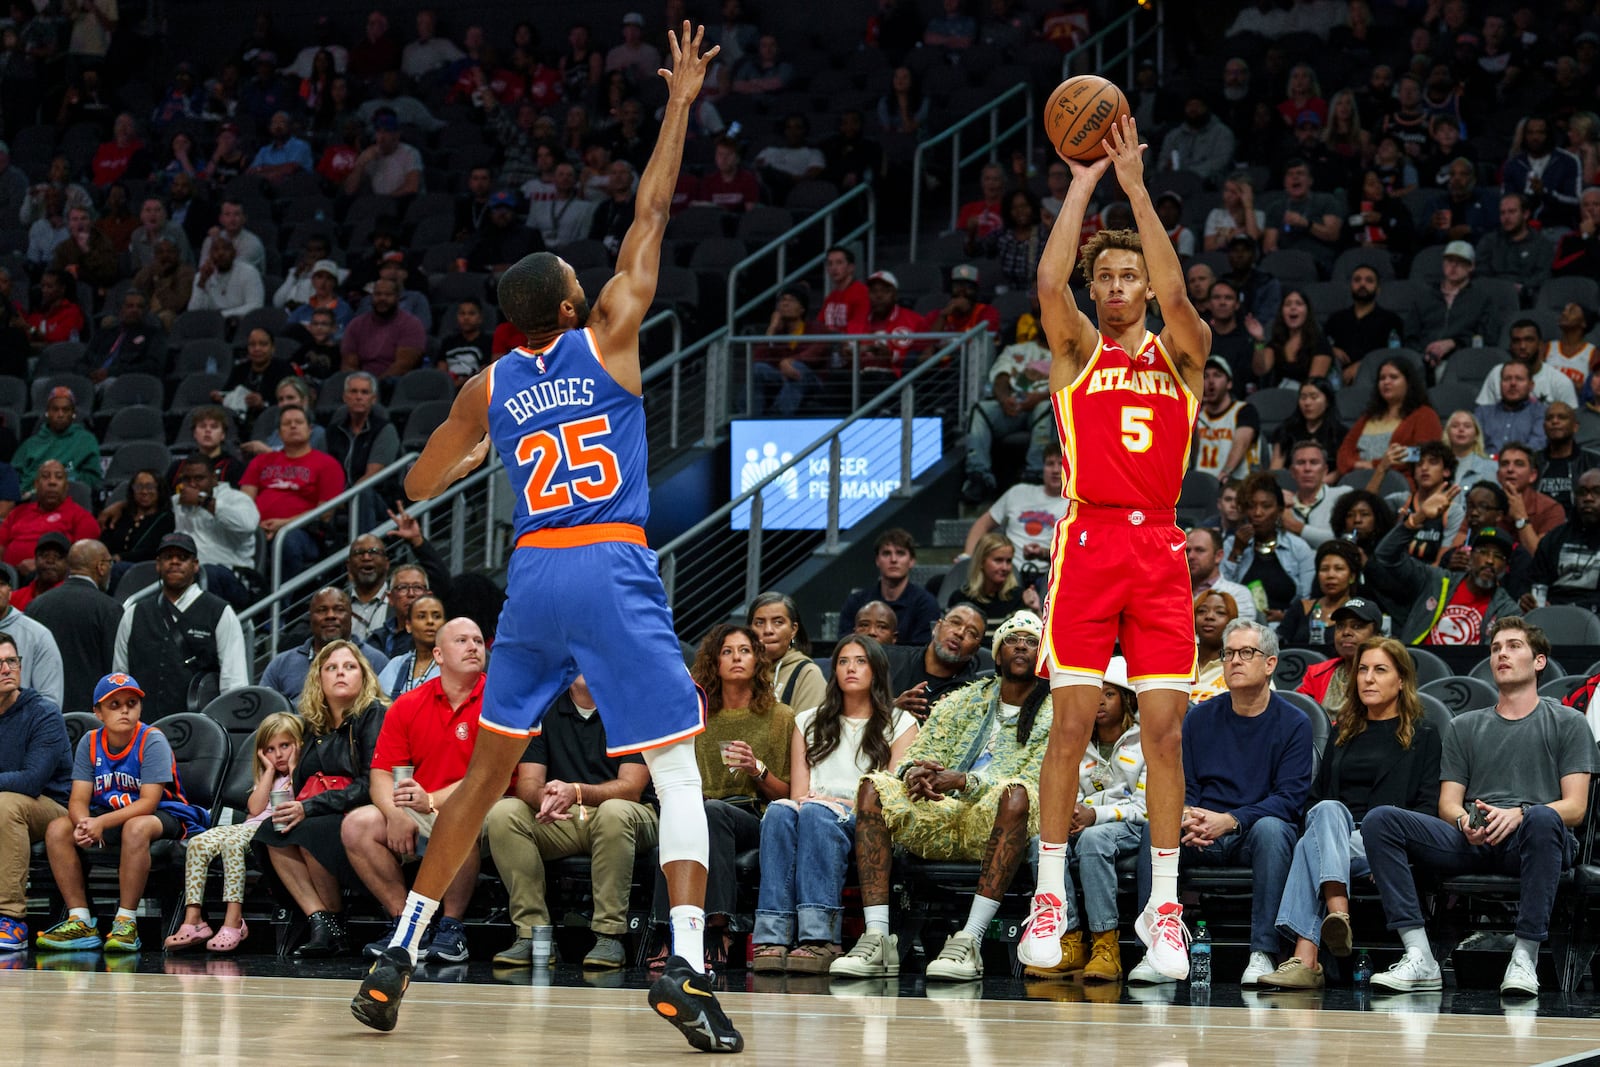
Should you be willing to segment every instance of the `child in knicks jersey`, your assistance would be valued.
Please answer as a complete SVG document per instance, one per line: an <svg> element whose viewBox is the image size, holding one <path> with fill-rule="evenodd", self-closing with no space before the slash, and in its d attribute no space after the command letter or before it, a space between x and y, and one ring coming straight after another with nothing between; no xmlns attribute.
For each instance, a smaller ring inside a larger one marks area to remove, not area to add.
<svg viewBox="0 0 1600 1067"><path fill-rule="evenodd" d="M76 747L67 815L50 822L45 835L52 874L68 909L68 918L38 935L37 946L42 950L106 950L110 952L135 952L141 948L135 920L137 907L144 890L152 843L164 839L181 839L208 828L208 813L186 800L170 744L160 730L141 722L143 691L132 676L119 672L105 675L95 687L93 712L103 725L85 735ZM120 900L109 934L103 941L90 911L81 850L120 847ZM142 868L143 873L131 878L129 873Z"/></svg>

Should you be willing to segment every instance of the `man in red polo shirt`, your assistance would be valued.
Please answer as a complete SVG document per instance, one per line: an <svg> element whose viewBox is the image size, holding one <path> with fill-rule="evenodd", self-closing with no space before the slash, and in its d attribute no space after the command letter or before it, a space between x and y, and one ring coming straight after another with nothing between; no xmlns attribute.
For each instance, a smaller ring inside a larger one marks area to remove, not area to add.
<svg viewBox="0 0 1600 1067"><path fill-rule="evenodd" d="M371 765L369 796L372 803L346 814L340 832L351 865L367 888L394 919L388 931L364 949L367 958L375 958L387 948L406 900L407 887L400 865L423 854L439 808L465 776L478 731L486 665L485 643L479 627L467 617L448 621L436 634L435 656L440 666L439 676L397 699L386 714ZM461 868L444 896L431 939L423 943L423 956L430 962L463 962L468 953L464 927L460 920L475 885L479 864L475 852ZM412 767L410 776L396 779L396 768Z"/></svg>
<svg viewBox="0 0 1600 1067"><path fill-rule="evenodd" d="M837 245L826 252L825 269L829 288L817 320L819 333L840 334L861 332L859 327L869 314L870 304L867 286L855 277L856 261L853 250Z"/></svg>

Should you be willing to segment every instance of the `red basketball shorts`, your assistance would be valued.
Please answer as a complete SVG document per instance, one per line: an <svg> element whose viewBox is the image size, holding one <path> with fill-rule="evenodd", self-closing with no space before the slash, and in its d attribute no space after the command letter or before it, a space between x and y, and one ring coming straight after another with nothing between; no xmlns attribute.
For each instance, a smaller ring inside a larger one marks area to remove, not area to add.
<svg viewBox="0 0 1600 1067"><path fill-rule="evenodd" d="M1102 507L1073 502L1057 527L1053 549L1045 634L1040 650L1039 673L1056 688L1077 684L1099 684L1117 641L1126 660L1129 680L1135 690L1166 689L1188 692L1195 673L1196 648L1185 534L1175 526L1174 512Z"/></svg>

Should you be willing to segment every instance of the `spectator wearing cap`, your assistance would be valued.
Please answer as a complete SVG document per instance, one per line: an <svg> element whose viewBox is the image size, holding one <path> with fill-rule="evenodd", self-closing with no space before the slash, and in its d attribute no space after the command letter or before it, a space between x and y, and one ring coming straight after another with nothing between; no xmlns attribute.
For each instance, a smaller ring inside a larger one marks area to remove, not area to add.
<svg viewBox="0 0 1600 1067"><path fill-rule="evenodd" d="M1180 257L1191 257L1196 249L1195 234L1182 224L1183 197L1175 191L1166 191L1159 195L1155 204L1158 216Z"/></svg>
<svg viewBox="0 0 1600 1067"><path fill-rule="evenodd" d="M531 206L526 222L527 226L538 231L546 248L558 249L573 242L588 239L597 204L584 198L578 185L577 170L570 162L562 161L555 168L553 176L554 192L552 198L535 201Z"/></svg>
<svg viewBox="0 0 1600 1067"><path fill-rule="evenodd" d="M622 42L609 50L606 55L605 68L606 73L622 71L634 85L640 85L651 79L662 66L661 55L658 49L644 41L644 17L636 11L624 15L622 22Z"/></svg>
<svg viewBox="0 0 1600 1067"><path fill-rule="evenodd" d="M1554 146L1548 118L1536 115L1523 119L1520 131L1520 151L1513 153L1502 171L1502 193L1526 196L1530 215L1543 226L1576 226L1579 221L1580 190L1583 178L1581 161L1571 151Z"/></svg>
<svg viewBox="0 0 1600 1067"><path fill-rule="evenodd" d="M1347 186L1349 179L1349 166L1346 160L1336 154L1326 143L1324 137L1325 119L1314 110L1306 109L1299 113L1291 124L1291 137L1281 145L1275 156L1275 164L1286 168L1289 161L1299 158L1307 164L1317 185L1330 190Z"/></svg>
<svg viewBox="0 0 1600 1067"><path fill-rule="evenodd" d="M55 343L79 340L87 331L87 322L83 310L68 296L69 288L75 290L73 279L64 271L53 268L44 271L39 282L40 298L36 309L24 316L28 325L30 343L36 350Z"/></svg>
<svg viewBox="0 0 1600 1067"><path fill-rule="evenodd" d="M106 592L110 582L112 559L104 544L93 539L76 542L65 555L66 578L58 585L34 598L27 604L27 616L49 631L58 649L64 670L64 709L83 710L93 706L93 680L111 670L116 632L122 615L122 606Z"/></svg>
<svg viewBox="0 0 1600 1067"><path fill-rule="evenodd" d="M136 289L130 289L124 294L116 329L101 329L90 343L83 363L88 378L102 390L121 375L137 373L161 378L165 371L167 344L165 333L148 315L149 305L145 294Z"/></svg>
<svg viewBox="0 0 1600 1067"><path fill-rule="evenodd" d="M290 312L287 320L290 325L306 324L317 311L326 311L333 315L338 332L342 332L356 314L338 292L341 270L333 260L324 258L316 261L310 269L309 281L311 290L304 300ZM287 279L276 295L281 297L291 281Z"/></svg>
<svg viewBox="0 0 1600 1067"><path fill-rule="evenodd" d="M823 343L802 340L811 330L807 320L810 308L811 294L809 286L799 283L785 286L780 292L766 331L768 338L791 338L787 340L771 340L753 347L751 368L755 381L755 406L753 414L759 417L769 406L781 417L791 417L800 411L806 399L822 386L818 372L826 369L829 348Z"/></svg>
<svg viewBox="0 0 1600 1067"><path fill-rule="evenodd" d="M852 332L883 339L860 343L858 365L864 387L870 382L876 383L872 388L879 389L904 373L908 356L917 345L914 341L893 336L921 332L924 324L921 316L898 303L898 284L896 276L888 271L876 271L866 281L869 300L868 315L858 324L852 324Z"/></svg>
<svg viewBox="0 0 1600 1067"><path fill-rule="evenodd" d="M716 142L713 154L713 169L700 179L698 187L691 197L694 201L707 203L731 211L746 211L758 204L761 198L760 184L754 171L741 166L742 149L738 142L729 137L720 137Z"/></svg>
<svg viewBox="0 0 1600 1067"><path fill-rule="evenodd" d="M422 191L423 160L417 149L401 141L399 133L400 124L393 111L381 110L373 118L374 143L359 154L352 169L345 179L342 189L347 196L355 196L365 189L376 195L387 197L409 197Z"/></svg>
<svg viewBox="0 0 1600 1067"><path fill-rule="evenodd" d="M1507 279L1515 285L1524 307L1534 302L1543 283L1550 278L1556 245L1544 234L1530 229L1529 200L1522 193L1506 193L1499 200L1499 227L1478 241L1476 251L1479 272L1485 277Z"/></svg>
<svg viewBox="0 0 1600 1067"><path fill-rule="evenodd" d="M1423 563L1406 553L1413 534L1426 522L1440 518L1449 503L1446 494L1435 494L1383 536L1374 552L1373 563L1384 575L1396 605L1410 605L1404 618L1395 625L1394 635L1406 645L1486 645L1489 629L1498 617L1517 615L1517 602L1502 586L1517 541L1514 535L1503 527L1485 526L1471 533L1469 562L1464 572L1453 572Z"/></svg>
<svg viewBox="0 0 1600 1067"><path fill-rule="evenodd" d="M1212 112L1205 97L1199 93L1191 93L1183 103L1184 121L1169 131L1162 141L1157 171L1185 171L1196 174L1209 186L1216 187L1232 165L1236 146L1234 133Z"/></svg>
<svg viewBox="0 0 1600 1067"><path fill-rule="evenodd" d="M311 148L308 142L292 135L290 118L287 112L281 110L273 113L268 126L269 142L258 149L246 173L255 175L273 184L277 184L297 173L310 172L314 166Z"/></svg>
<svg viewBox="0 0 1600 1067"><path fill-rule="evenodd" d="M1424 357L1430 366L1436 366L1461 347L1480 346L1500 336L1499 313L1492 296L1484 287L1472 284L1477 253L1466 240L1453 240L1444 247L1442 262L1442 276L1438 287L1408 306L1404 316L1407 321L1406 340L1422 347Z"/></svg>
<svg viewBox="0 0 1600 1067"><path fill-rule="evenodd" d="M1315 191L1312 169L1305 159L1297 157L1288 161L1284 170L1283 190L1288 196L1280 203L1276 203L1268 210L1264 238L1265 251L1296 250L1305 252L1316 262L1320 273L1326 275L1331 268L1342 236L1344 212L1336 199L1329 194Z"/></svg>
<svg viewBox="0 0 1600 1067"><path fill-rule="evenodd" d="M1600 469L1588 469L1578 476L1568 520L1541 536L1527 579L1534 586L1543 586L1547 592L1543 598L1527 592L1520 598L1519 609L1525 612L1549 604L1574 604L1600 614Z"/></svg>
<svg viewBox="0 0 1600 1067"><path fill-rule="evenodd" d="M63 699L64 679L62 658L51 631L13 606L10 601L12 590L21 586L15 567L0 562L0 633L8 634L14 641L21 664L21 685L36 690L60 707Z"/></svg>
<svg viewBox="0 0 1600 1067"><path fill-rule="evenodd" d="M38 537L34 550L34 571L32 580L13 591L10 603L18 610L26 611L29 605L36 597L57 587L65 580L68 571L67 558L72 543L65 533L53 530Z"/></svg>
<svg viewBox="0 0 1600 1067"><path fill-rule="evenodd" d="M44 417L35 433L19 445L11 460L22 485L33 485L43 464L53 459L63 466L68 480L80 482L97 489L102 480L98 441L87 427L76 421L76 396L69 386L55 386L49 393Z"/></svg>
<svg viewBox="0 0 1600 1067"><path fill-rule="evenodd" d="M425 331L431 332L433 325L432 309L425 293L407 285L410 273L405 252L395 248L383 254L378 263L377 278L366 287L369 293L378 280L390 280L397 286L399 307L417 318L423 325ZM371 310L372 302L369 294L356 307L357 315Z"/></svg>
<svg viewBox="0 0 1600 1067"><path fill-rule="evenodd" d="M129 249L138 268L149 266L154 261L156 246L163 240L171 240L178 249L181 260L185 263L193 263L194 252L182 227L171 221L164 203L159 197L151 196L145 198L140 207L139 223L130 235Z"/></svg>
<svg viewBox="0 0 1600 1067"><path fill-rule="evenodd" d="M544 250L543 238L539 231L525 226L516 217L517 195L509 190L499 190L489 196L487 218L478 229L467 257L467 266L473 271L484 271L498 275L526 256Z"/></svg>
<svg viewBox="0 0 1600 1067"><path fill-rule="evenodd" d="M163 537L156 558L159 587L149 594L139 595L125 604L113 651L113 670L124 671L136 661L151 681L146 696L155 718L188 708L188 695L197 678L216 672L219 692L249 684L247 656L242 629L232 607L221 598L203 590L198 583L200 564L194 540L188 534L175 532Z"/></svg>
<svg viewBox="0 0 1600 1067"><path fill-rule="evenodd" d="M986 327L994 337L998 338L1000 331L999 313L994 307L980 300L978 268L970 264L962 264L952 268L950 275L950 298L943 307L931 312L922 324L922 332L964 332L980 324Z"/></svg>
<svg viewBox="0 0 1600 1067"><path fill-rule="evenodd" d="M449 124L435 117L423 102L415 97L403 92L402 76L400 70L390 69L382 73L376 95L362 103L356 114L365 122L373 122L380 111L387 110L393 112L400 125L416 127L428 134L435 134Z"/></svg>
<svg viewBox="0 0 1600 1067"><path fill-rule="evenodd" d="M1210 355L1204 364L1202 397L1196 425L1196 446L1192 469L1209 473L1223 481L1250 467L1258 453L1257 441L1260 431L1260 418L1255 408L1246 401L1234 398L1233 370L1227 359L1219 355Z"/></svg>
<svg viewBox="0 0 1600 1067"><path fill-rule="evenodd" d="M396 378L417 366L426 347L426 327L418 318L399 307L400 285L392 279L381 278L373 283L370 309L351 320L341 343L344 370L363 370L382 378Z"/></svg>

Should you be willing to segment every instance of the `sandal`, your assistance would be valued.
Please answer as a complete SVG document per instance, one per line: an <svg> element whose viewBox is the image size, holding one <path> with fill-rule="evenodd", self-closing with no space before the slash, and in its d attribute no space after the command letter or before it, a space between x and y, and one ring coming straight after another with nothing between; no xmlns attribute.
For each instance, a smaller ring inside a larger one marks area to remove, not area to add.
<svg viewBox="0 0 1600 1067"><path fill-rule="evenodd" d="M758 974L783 973L788 969L789 950L787 946L778 944L762 944L755 947L751 969Z"/></svg>
<svg viewBox="0 0 1600 1067"><path fill-rule="evenodd" d="M199 924L183 924L176 932L165 939L164 946L165 951L182 951L195 947L213 937L214 933L206 921L202 920Z"/></svg>
<svg viewBox="0 0 1600 1067"><path fill-rule="evenodd" d="M207 950L213 952L231 952L236 949L241 942L248 937L248 925L242 921L239 928L224 926L206 944Z"/></svg>
<svg viewBox="0 0 1600 1067"><path fill-rule="evenodd" d="M827 975L833 961L843 955L842 945L837 944L807 943L790 950L788 957L789 973L796 974Z"/></svg>

